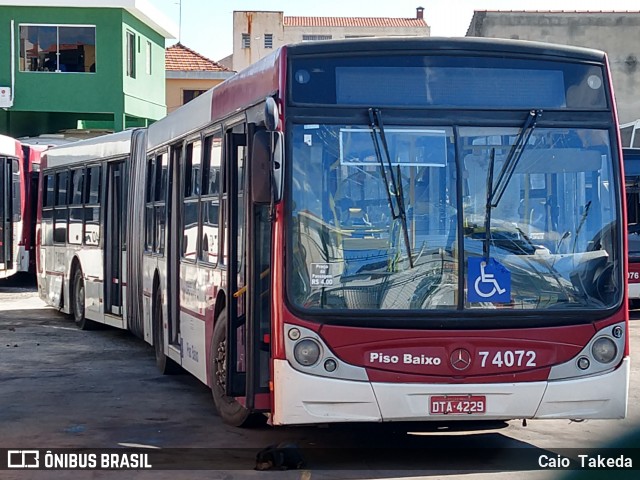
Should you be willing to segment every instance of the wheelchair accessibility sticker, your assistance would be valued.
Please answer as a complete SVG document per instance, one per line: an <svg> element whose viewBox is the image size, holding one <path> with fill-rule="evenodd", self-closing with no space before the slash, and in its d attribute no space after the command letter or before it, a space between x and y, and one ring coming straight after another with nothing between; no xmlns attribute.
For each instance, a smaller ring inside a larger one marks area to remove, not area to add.
<svg viewBox="0 0 640 480"><path fill-rule="evenodd" d="M494 259L488 259L473 257L468 258L468 302L484 302L507 303L511 302L511 277L510 273L504 266Z"/></svg>

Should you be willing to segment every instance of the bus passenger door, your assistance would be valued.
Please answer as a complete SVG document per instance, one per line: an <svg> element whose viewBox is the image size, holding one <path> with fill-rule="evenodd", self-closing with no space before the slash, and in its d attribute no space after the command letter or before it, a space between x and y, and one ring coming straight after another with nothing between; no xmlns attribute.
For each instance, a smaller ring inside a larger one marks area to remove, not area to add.
<svg viewBox="0 0 640 480"><path fill-rule="evenodd" d="M0 270L8 270L12 268L12 214L13 210L12 205L12 190L11 192L12 182L11 159L5 158L0 158Z"/></svg>
<svg viewBox="0 0 640 480"><path fill-rule="evenodd" d="M183 159L183 143L171 145L170 151L169 180L167 198L167 209L168 213L167 222L168 227L166 256L167 266L167 289L168 327L168 344L180 350L180 361L173 359L180 364L183 355L180 332L180 296L181 292L180 277L180 252L182 232L178 216L181 214L181 163Z"/></svg>
<svg viewBox="0 0 640 480"><path fill-rule="evenodd" d="M244 397L245 407L251 411L267 410L270 373L269 369L270 309L269 289L270 279L271 226L268 205L252 204L249 177L253 173L252 143L247 146L247 138L254 138L254 124L248 124L247 133L227 133L227 153L229 204L228 210L229 214L229 290L234 296L228 307L228 329L227 396ZM255 173L264 176L264 171Z"/></svg>
<svg viewBox="0 0 640 480"><path fill-rule="evenodd" d="M251 177L255 175L260 178L271 175L271 134L263 129L254 133L250 128L251 140L247 162L247 203L248 207L247 238L247 318L251 320L246 323L246 361L247 365L246 392L246 407L253 411L264 411L269 410L270 397L269 392L270 370L271 314L270 286L271 282L271 225L270 204L253 203L252 184Z"/></svg>
<svg viewBox="0 0 640 480"><path fill-rule="evenodd" d="M105 313L122 316L123 297L122 293L124 233L124 162L108 163L107 176L106 224L105 253Z"/></svg>
<svg viewBox="0 0 640 480"><path fill-rule="evenodd" d="M244 173L246 141L245 125L238 125L226 132L224 153L225 169L226 174L223 180L226 184L227 198L225 219L228 219L226 235L228 240L228 282L229 300L226 305L227 313L227 347L226 394L231 397L243 397L246 392L246 373L245 328L246 311L245 264L245 237L246 233L245 220L245 182Z"/></svg>

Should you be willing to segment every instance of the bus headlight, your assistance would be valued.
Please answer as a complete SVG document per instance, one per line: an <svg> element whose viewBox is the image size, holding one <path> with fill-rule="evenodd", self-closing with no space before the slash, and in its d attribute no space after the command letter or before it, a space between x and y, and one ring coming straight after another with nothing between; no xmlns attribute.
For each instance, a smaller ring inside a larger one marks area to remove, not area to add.
<svg viewBox="0 0 640 480"><path fill-rule="evenodd" d="M617 353L617 349L616 345L613 340L607 337L601 337L594 342L592 346L592 354L595 359L599 362L604 364L609 363L616 357Z"/></svg>
<svg viewBox="0 0 640 480"><path fill-rule="evenodd" d="M311 366L318 362L321 352L321 346L315 341L307 338L300 341L294 346L294 359L300 364L304 366Z"/></svg>

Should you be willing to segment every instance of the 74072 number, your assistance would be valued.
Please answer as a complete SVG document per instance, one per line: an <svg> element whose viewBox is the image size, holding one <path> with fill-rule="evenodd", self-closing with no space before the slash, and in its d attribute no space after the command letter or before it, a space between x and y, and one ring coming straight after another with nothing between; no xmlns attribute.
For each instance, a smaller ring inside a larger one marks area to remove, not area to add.
<svg viewBox="0 0 640 480"><path fill-rule="evenodd" d="M508 350L504 351L496 351L491 358L491 352L487 351L477 351L481 358L481 368L485 368L488 363L499 368L508 367L520 367L524 366L529 367L533 367L537 366L536 359L536 352L529 350Z"/></svg>

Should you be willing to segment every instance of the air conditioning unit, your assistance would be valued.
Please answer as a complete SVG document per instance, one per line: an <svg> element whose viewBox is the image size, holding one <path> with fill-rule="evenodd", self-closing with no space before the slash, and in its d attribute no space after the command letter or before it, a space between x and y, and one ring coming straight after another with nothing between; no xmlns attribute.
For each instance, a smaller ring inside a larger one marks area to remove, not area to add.
<svg viewBox="0 0 640 480"><path fill-rule="evenodd" d="M0 108L9 108L13 106L13 102L11 92L11 88L9 87L4 86L0 86Z"/></svg>

